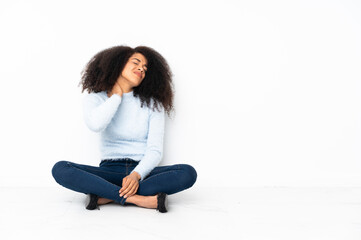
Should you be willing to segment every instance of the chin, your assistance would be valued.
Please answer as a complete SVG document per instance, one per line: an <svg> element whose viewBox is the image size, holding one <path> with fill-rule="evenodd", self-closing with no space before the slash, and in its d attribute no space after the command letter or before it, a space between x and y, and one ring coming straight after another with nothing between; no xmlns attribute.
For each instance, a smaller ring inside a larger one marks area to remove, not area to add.
<svg viewBox="0 0 361 240"><path fill-rule="evenodd" d="M135 82L132 82L133 87L136 87L140 85L142 83L138 81L133 81Z"/></svg>

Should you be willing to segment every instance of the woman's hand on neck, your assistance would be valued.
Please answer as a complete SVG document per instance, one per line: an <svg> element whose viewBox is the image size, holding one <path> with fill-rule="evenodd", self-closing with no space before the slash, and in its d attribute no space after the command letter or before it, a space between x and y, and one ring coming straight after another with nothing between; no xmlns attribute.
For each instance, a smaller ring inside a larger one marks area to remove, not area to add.
<svg viewBox="0 0 361 240"><path fill-rule="evenodd" d="M128 93L133 91L133 88L134 86L130 84L129 83L128 81L120 77L119 77L116 83L116 85L117 85L121 88L123 93Z"/></svg>
<svg viewBox="0 0 361 240"><path fill-rule="evenodd" d="M123 92L125 92L118 82L116 82L113 87L111 91L107 93L108 97L110 97L114 94L118 94L121 98L123 94Z"/></svg>

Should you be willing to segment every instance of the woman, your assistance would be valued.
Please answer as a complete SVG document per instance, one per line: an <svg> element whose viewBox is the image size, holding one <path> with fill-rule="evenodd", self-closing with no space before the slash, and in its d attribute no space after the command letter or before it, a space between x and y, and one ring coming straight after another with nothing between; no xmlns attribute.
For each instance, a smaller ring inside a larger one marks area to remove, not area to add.
<svg viewBox="0 0 361 240"><path fill-rule="evenodd" d="M197 176L195 169L191 165L181 164L166 166L157 166L162 159L165 112L169 115L173 110L173 102L172 75L166 60L157 52L151 48L142 46L134 48L123 46L116 46L97 53L88 63L82 73L81 81L82 91L87 90L89 94L84 99L83 106L85 124L93 131L101 133L101 161L99 167L78 164L66 161L57 162L52 169L53 178L61 185L75 191L89 195L86 208L90 210L97 209L99 205L115 202L124 205L129 204L147 208L153 208L161 212L167 212L166 199L168 194L173 194L189 188L195 183Z"/></svg>

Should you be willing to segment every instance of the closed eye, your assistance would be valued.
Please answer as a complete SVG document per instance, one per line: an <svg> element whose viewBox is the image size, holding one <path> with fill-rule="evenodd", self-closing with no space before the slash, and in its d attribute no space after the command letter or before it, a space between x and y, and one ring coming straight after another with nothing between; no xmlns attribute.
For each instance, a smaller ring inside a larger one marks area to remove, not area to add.
<svg viewBox="0 0 361 240"><path fill-rule="evenodd" d="M144 71L146 72L148 70L146 66L143 66ZM136 65L139 65L139 62L134 61L133 63Z"/></svg>

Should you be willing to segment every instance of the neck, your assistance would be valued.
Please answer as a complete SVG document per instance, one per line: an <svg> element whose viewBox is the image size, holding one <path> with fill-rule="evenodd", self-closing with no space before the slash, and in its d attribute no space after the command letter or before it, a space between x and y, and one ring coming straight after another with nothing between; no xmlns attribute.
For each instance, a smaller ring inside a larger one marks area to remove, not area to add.
<svg viewBox="0 0 361 240"><path fill-rule="evenodd" d="M120 87L122 89L123 93L128 93L132 91L133 91L133 87L126 83L128 82L124 81L119 81L118 79L117 83Z"/></svg>

